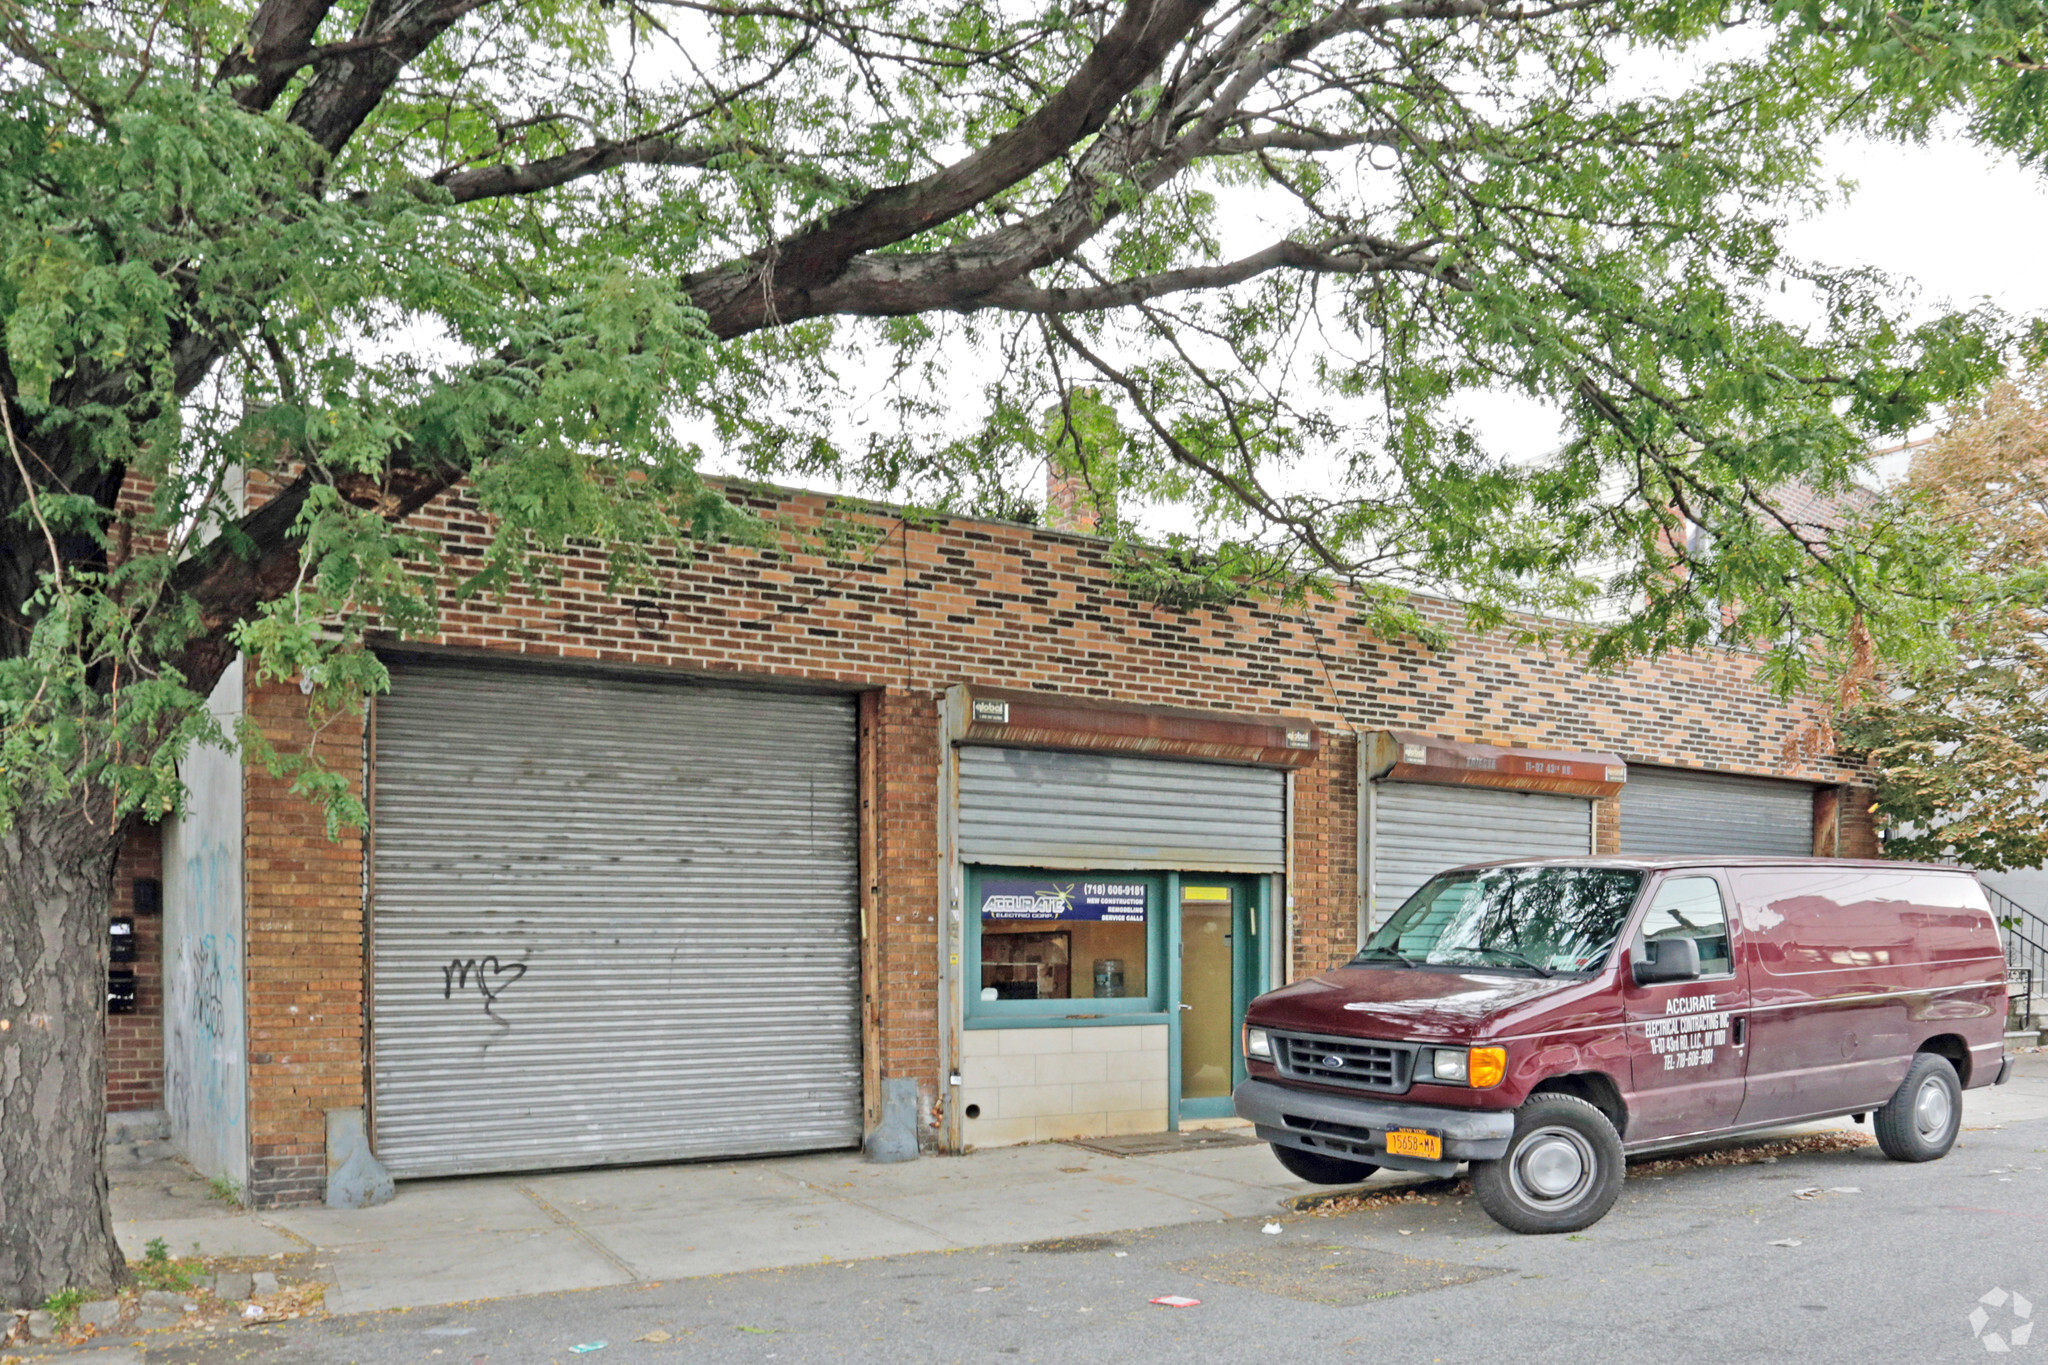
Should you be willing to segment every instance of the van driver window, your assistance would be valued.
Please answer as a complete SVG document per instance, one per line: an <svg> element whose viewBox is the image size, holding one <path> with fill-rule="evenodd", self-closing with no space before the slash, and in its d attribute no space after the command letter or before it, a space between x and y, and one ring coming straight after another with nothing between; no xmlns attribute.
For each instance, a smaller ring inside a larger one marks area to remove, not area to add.
<svg viewBox="0 0 2048 1365"><path fill-rule="evenodd" d="M1696 940L1703 976L1725 975L1733 971L1726 914L1717 881L1706 877L1685 877L1665 880L1659 888L1643 921L1639 941L1686 937Z"/></svg>

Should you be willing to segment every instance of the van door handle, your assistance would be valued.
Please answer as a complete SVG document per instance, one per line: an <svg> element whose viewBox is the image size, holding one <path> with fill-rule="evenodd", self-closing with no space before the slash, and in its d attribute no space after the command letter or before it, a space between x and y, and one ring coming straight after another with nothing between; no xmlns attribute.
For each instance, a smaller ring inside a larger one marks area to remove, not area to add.
<svg viewBox="0 0 2048 1365"><path fill-rule="evenodd" d="M1740 1048L1746 1043L1746 1016L1737 1016L1733 1022L1733 1046Z"/></svg>
<svg viewBox="0 0 2048 1365"><path fill-rule="evenodd" d="M1180 1003L1178 1007L1180 1011L1190 1011L1195 1007L1191 1004L1185 1003Z"/></svg>

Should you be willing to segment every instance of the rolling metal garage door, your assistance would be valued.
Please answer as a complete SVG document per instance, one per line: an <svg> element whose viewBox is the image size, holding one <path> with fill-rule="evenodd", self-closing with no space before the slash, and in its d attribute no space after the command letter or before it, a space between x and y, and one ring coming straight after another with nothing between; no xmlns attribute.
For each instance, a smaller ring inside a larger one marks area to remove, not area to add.
<svg viewBox="0 0 2048 1365"><path fill-rule="evenodd" d="M1620 799L1621 852L1644 856L1811 856L1814 788L1807 784L1632 765Z"/></svg>
<svg viewBox="0 0 2048 1365"><path fill-rule="evenodd" d="M397 665L375 716L373 998L374 1150L396 1176L427 1176L854 1146L861 1127L855 720L849 699L413 662Z"/></svg>
<svg viewBox="0 0 2048 1365"><path fill-rule="evenodd" d="M1285 870L1286 781L1283 772L1269 769L1094 753L1039 751L972 745L959 750L959 849L963 861L986 864L1206 871L1280 872Z"/></svg>
<svg viewBox="0 0 2048 1365"><path fill-rule="evenodd" d="M1516 857L1587 856L1592 850L1592 802L1585 798L1474 787L1384 781L1375 785L1369 849L1372 865L1375 925L1384 920L1433 875L1460 864Z"/></svg>

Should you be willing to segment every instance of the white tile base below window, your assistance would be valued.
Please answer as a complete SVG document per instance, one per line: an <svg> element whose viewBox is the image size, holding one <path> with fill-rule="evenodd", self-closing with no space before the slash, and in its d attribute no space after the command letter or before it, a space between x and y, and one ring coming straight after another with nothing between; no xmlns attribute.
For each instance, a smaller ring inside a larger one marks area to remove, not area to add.
<svg viewBox="0 0 2048 1365"><path fill-rule="evenodd" d="M974 1030L963 1033L961 1107L977 1106L979 1116L962 1120L962 1135L967 1144L984 1147L1069 1138L1111 1136L1164 1131L1168 1123L1168 1031L1166 1025L1131 1026Z"/></svg>

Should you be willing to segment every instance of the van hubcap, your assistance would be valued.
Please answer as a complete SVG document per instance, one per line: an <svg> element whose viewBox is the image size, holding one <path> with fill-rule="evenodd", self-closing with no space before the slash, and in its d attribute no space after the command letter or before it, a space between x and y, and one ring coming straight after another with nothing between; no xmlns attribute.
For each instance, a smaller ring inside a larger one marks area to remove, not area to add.
<svg viewBox="0 0 2048 1365"><path fill-rule="evenodd" d="M1596 1165L1596 1156L1584 1136L1568 1128L1550 1127L1533 1131L1520 1145L1509 1167L1515 1191L1530 1203L1551 1206L1574 1203L1590 1186Z"/></svg>
<svg viewBox="0 0 2048 1365"><path fill-rule="evenodd" d="M1934 1078L1923 1083L1915 1102L1916 1127L1922 1136L1932 1138L1940 1136L1949 1126L1953 1110L1951 1098L1946 1087Z"/></svg>

